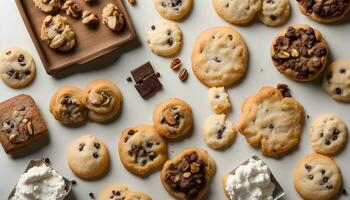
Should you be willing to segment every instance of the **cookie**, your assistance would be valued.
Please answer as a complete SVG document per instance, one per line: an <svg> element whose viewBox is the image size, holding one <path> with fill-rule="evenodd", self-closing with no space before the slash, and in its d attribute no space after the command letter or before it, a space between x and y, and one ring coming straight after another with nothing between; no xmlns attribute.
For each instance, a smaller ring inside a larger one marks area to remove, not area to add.
<svg viewBox="0 0 350 200"><path fill-rule="evenodd" d="M86 121L88 113L88 111L82 101L82 92L79 88L71 86L65 86L61 88L51 97L49 109L55 119L66 125L78 125Z"/></svg>
<svg viewBox="0 0 350 200"><path fill-rule="evenodd" d="M80 4L78 4L72 0L65 0L65 1L60 9L64 11L66 15L76 18L81 18L82 14L82 8L78 5Z"/></svg>
<svg viewBox="0 0 350 200"><path fill-rule="evenodd" d="M129 194L129 190L127 186L126 185L122 185L115 184L111 185L102 190L98 196L97 200L126 200L127 194Z"/></svg>
<svg viewBox="0 0 350 200"><path fill-rule="evenodd" d="M291 8L289 0L263 0L262 3L262 7L258 14L258 19L264 24L268 26L273 26L271 27L279 26L283 24L290 18L291 12Z"/></svg>
<svg viewBox="0 0 350 200"><path fill-rule="evenodd" d="M237 31L230 27L216 27L204 31L198 38L192 52L192 68L195 75L201 82L209 87L229 86L239 80L244 74L246 70L248 61L248 50L244 41L244 40Z"/></svg>
<svg viewBox="0 0 350 200"><path fill-rule="evenodd" d="M116 5L109 3L103 8L102 15L102 22L109 28L114 31L120 31L124 26L124 17L123 15Z"/></svg>
<svg viewBox="0 0 350 200"><path fill-rule="evenodd" d="M314 79L324 70L327 63L328 53L328 48L327 44L319 31L307 25L298 24L300 25L296 25L290 26L285 30L280 33L274 40L271 47L271 57L274 65L278 71L290 79L298 81L310 81Z"/></svg>
<svg viewBox="0 0 350 200"><path fill-rule="evenodd" d="M154 110L153 115L153 125L157 132L159 134L167 138L174 139L182 138L187 135L190 131L192 127L193 122L192 115L192 110L189 104L182 100L177 98L172 98L166 100L159 103Z"/></svg>
<svg viewBox="0 0 350 200"><path fill-rule="evenodd" d="M301 12L306 16L318 22L325 23L332 23L340 21L349 13L350 9L350 1L348 0L331 0L327 1L319 0L296 0L298 6Z"/></svg>
<svg viewBox="0 0 350 200"><path fill-rule="evenodd" d="M127 194L125 200L151 200L153 199L146 194L141 192L131 192Z"/></svg>
<svg viewBox="0 0 350 200"><path fill-rule="evenodd" d="M336 196L339 192L341 188L342 183L342 179L341 174L336 163L332 158L318 154L312 154L307 156L300 161L297 167L294 178L294 185L297 191L302 198L305 199L329 200Z"/></svg>
<svg viewBox="0 0 350 200"><path fill-rule="evenodd" d="M304 111L302 105L300 104L294 99L290 97L284 97L278 89L270 87L263 87L256 95L246 98L243 103L241 110L241 115L238 124L238 129L240 133L246 137L247 142L253 145L260 145L261 150L264 155L272 157L277 157L281 156L295 147L299 144L300 138L302 131L302 126L304 118Z"/></svg>
<svg viewBox="0 0 350 200"><path fill-rule="evenodd" d="M160 56L164 56L167 57L172 56L176 54L181 50L182 44L182 32L178 25L176 23L172 22L164 21L160 21L151 26L149 30L146 32L145 37L147 43L150 49L156 54Z"/></svg>
<svg viewBox="0 0 350 200"><path fill-rule="evenodd" d="M208 90L208 97L211 107L214 112L218 114L227 112L228 111L231 109L231 105L228 94L226 92L224 87L213 87Z"/></svg>
<svg viewBox="0 0 350 200"><path fill-rule="evenodd" d="M36 7L42 11L48 13L54 12L58 10L62 5L62 0L33 0L35 7Z"/></svg>
<svg viewBox="0 0 350 200"><path fill-rule="evenodd" d="M107 170L110 164L110 160L109 153L108 149L102 141L96 137L92 135L86 135L77 139L68 147L67 156L67 161L70 168L76 176L85 179L92 179L97 178L104 174Z"/></svg>
<svg viewBox="0 0 350 200"><path fill-rule="evenodd" d="M4 83L10 87L15 88L20 88L25 86L32 82L35 76L36 72L36 67L33 58L26 50L16 47L8 47L0 56L0 77Z"/></svg>
<svg viewBox="0 0 350 200"><path fill-rule="evenodd" d="M167 159L167 145L163 138L159 135L153 127L149 125L139 125L134 127L128 128L122 131L118 146L120 158L125 168L132 173L141 176L145 175L149 173L153 170L161 168L163 164Z"/></svg>
<svg viewBox="0 0 350 200"><path fill-rule="evenodd" d="M58 14L59 15L53 16L49 15L45 18L41 27L40 37L50 48L59 50L60 51L67 51L71 49L75 46L76 40L75 32L73 31L71 27L68 23L67 18L62 16Z"/></svg>
<svg viewBox="0 0 350 200"><path fill-rule="evenodd" d="M170 20L180 20L184 18L190 11L192 7L192 0L154 0L154 4L159 14L163 17Z"/></svg>
<svg viewBox="0 0 350 200"><path fill-rule="evenodd" d="M350 62L348 61L334 61L326 68L322 85L323 89L334 99L338 101L349 103L350 103Z"/></svg>
<svg viewBox="0 0 350 200"><path fill-rule="evenodd" d="M88 109L88 116L90 120L97 122L107 122L116 117L120 110L123 97L118 87L112 82L108 80L95 80L87 85L82 94L82 102Z"/></svg>
<svg viewBox="0 0 350 200"><path fill-rule="evenodd" d="M329 115L324 115L320 116L312 123L311 130L311 144L315 152L322 154L334 154L340 150L346 143L348 135L347 128L344 122L338 117L332 114L327 114Z"/></svg>
<svg viewBox="0 0 350 200"><path fill-rule="evenodd" d="M164 187L168 192L171 195L178 200L198 200L203 199L207 191L210 182L216 172L216 164L213 158L209 155L207 151L201 149L193 148L188 148L179 154L173 159L166 162L161 172L161 181Z"/></svg>
<svg viewBox="0 0 350 200"><path fill-rule="evenodd" d="M218 15L225 20L230 23L237 25L243 25L247 24L252 21L261 8L262 5L261 0L247 0L243 1L239 0L212 0L212 3L215 10Z"/></svg>

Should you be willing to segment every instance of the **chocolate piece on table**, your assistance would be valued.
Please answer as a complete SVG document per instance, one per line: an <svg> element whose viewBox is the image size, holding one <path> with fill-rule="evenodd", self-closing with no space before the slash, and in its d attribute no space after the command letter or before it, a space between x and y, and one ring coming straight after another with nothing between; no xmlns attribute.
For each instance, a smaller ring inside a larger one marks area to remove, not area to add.
<svg viewBox="0 0 350 200"><path fill-rule="evenodd" d="M44 121L37 106L35 102L31 97L27 95L22 94L5 101L0 104L0 141L6 153L12 153L16 151L31 145L46 136L48 131Z"/></svg>
<svg viewBox="0 0 350 200"><path fill-rule="evenodd" d="M148 62L141 66L131 71L132 76L135 82L135 87L139 93L143 98L146 98L154 94L162 88L162 85L158 79L157 75L156 74L153 69L152 65Z"/></svg>
<svg viewBox="0 0 350 200"><path fill-rule="evenodd" d="M154 73L155 73L153 68L151 64L149 63L151 62L148 62L135 69L131 71L131 73L135 82L138 83L144 79L146 77Z"/></svg>

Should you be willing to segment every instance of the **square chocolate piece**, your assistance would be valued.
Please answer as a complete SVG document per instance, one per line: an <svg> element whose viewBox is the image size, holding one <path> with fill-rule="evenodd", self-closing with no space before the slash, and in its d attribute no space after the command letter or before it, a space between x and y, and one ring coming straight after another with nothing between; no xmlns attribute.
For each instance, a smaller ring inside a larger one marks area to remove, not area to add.
<svg viewBox="0 0 350 200"><path fill-rule="evenodd" d="M131 71L131 73L135 82L137 83L142 82L144 78L154 73L154 70L151 64L149 63L151 62L148 62L135 69Z"/></svg>
<svg viewBox="0 0 350 200"><path fill-rule="evenodd" d="M35 102L31 97L27 95L21 94L5 101L0 104L0 141L6 153L13 153L21 149L31 145L37 141L47 136L48 131L44 121L37 106Z"/></svg>

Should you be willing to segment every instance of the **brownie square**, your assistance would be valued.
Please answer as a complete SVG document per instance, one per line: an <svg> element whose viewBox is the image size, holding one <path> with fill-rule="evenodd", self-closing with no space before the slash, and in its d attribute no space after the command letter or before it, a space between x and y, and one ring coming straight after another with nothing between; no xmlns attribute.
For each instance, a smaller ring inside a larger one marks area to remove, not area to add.
<svg viewBox="0 0 350 200"><path fill-rule="evenodd" d="M0 141L6 153L13 153L21 149L31 145L37 141L47 136L48 131L44 121L37 106L35 102L31 97L27 95L21 94L5 101L0 104Z"/></svg>

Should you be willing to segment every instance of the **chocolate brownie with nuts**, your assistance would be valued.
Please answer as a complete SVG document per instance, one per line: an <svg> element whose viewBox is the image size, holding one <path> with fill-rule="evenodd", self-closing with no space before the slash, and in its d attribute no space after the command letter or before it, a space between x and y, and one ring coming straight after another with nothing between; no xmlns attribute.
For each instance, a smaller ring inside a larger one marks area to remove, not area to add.
<svg viewBox="0 0 350 200"><path fill-rule="evenodd" d="M25 147L29 146L39 140L47 136L47 128L38 108L35 102L31 97L27 95L22 94L5 101L0 104L0 141L6 153L12 153Z"/></svg>
<svg viewBox="0 0 350 200"><path fill-rule="evenodd" d="M307 25L294 25L288 27L286 31L281 32L274 40L271 47L271 56L273 63L280 73L293 80L300 81L310 81L314 79L324 70L327 63L328 51L328 47L320 32L313 28Z"/></svg>

